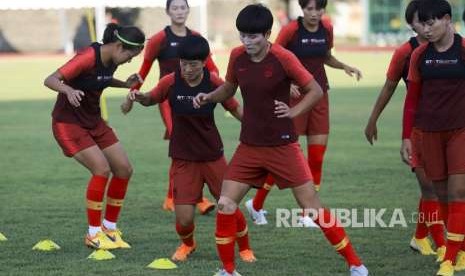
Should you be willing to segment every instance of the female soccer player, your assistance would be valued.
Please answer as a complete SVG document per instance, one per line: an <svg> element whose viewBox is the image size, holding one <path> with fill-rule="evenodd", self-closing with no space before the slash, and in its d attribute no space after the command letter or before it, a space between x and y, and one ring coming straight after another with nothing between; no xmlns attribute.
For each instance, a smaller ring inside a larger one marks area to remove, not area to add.
<svg viewBox="0 0 465 276"><path fill-rule="evenodd" d="M418 251L423 255L431 255L435 254L428 239L428 233L430 233L436 245L439 260L444 257L445 252L444 229L443 222L439 215L440 211L439 204L432 182L426 178L423 166L420 161L421 155L418 151L421 143L421 130L413 129L411 140L413 149L411 166L416 175L420 187L421 195L418 210L419 217L417 223L416 232L410 243L411 248ZM420 0L414 0L409 3L405 12L405 20L417 35L399 47L394 53L389 66L385 83L376 102L365 130L365 136L371 145L377 138L377 122L382 112L390 100L401 78L402 78L408 87L407 77L410 59L413 51L420 45L427 41L424 35L422 23L418 20L418 4Z"/></svg>
<svg viewBox="0 0 465 276"><path fill-rule="evenodd" d="M173 128L169 148L169 154L173 161L171 170L173 171L173 190L176 219L176 230L182 242L171 258L175 261L185 261L197 246L194 240L194 218L195 204L201 201L203 188L205 181L212 195L218 200L220 193L223 174L227 166L223 153L223 145L214 121L214 103L206 105L199 109L193 109L192 98L201 92L212 91L224 82L215 74L211 74L204 66L210 51L208 43L202 36L188 36L179 47L180 68L162 78L156 87L150 92L143 94L137 91L129 93L128 99L147 106L161 103L168 99L172 108L173 122ZM256 261L253 253L249 246L246 220L238 208L235 214L237 218L237 233L240 256L244 260L250 262ZM240 120L242 116L242 110L235 98L231 98L222 102L223 107Z"/></svg>
<svg viewBox="0 0 465 276"><path fill-rule="evenodd" d="M446 0L421 0L418 9L419 20L424 25L424 33L429 42L418 47L412 54L408 77L409 85L404 110L402 154L403 160L411 164L413 159L411 138L413 126L422 131L421 152L426 175L433 183L436 194L440 201L448 204L441 204L441 213L447 225L447 242L445 256L437 275L453 275L455 270L465 270L464 238L465 234L465 150L463 142L465 138L465 62L464 58L465 40L451 28L451 6Z"/></svg>
<svg viewBox="0 0 465 276"><path fill-rule="evenodd" d="M217 249L224 268L215 275L239 275L235 270L234 243L236 239L237 225L236 213L240 202L252 186L261 188L268 173L275 179L280 189L291 188L300 207L311 213L312 217L321 228L326 237L339 253L346 259L352 276L368 275L368 271L357 256L343 228L337 223L322 223L336 220L328 210L323 208L313 185L311 173L298 143L292 120L293 118L310 110L324 96L321 87L293 54L278 44L272 44L268 41L273 23L273 18L268 8L256 3L243 8L235 21L243 46L232 49L225 83L209 94L200 93L194 99L194 106L200 108L206 104L221 102L233 96L239 86L244 102L244 113L240 138L241 142L228 166L224 179L218 206L216 226L216 235ZM297 104L289 109L290 88L291 82L297 83L305 97Z"/></svg>
<svg viewBox="0 0 465 276"><path fill-rule="evenodd" d="M161 31L152 36L146 46L143 62L139 71L140 76L145 79L149 72L154 61L158 58L159 72L159 79L175 71L179 66L179 57L177 52L180 43L189 35L200 35L196 32L189 29L186 25L186 21L189 14L189 6L187 0L167 0L165 9L167 14L171 20L171 24L167 26ZM171 109L168 101L159 104L160 113L166 128L165 135L165 139L169 139L172 129ZM166 197L163 204L163 209L170 211L174 211L172 188L172 173L170 170L169 175L169 185ZM197 206L201 214L206 214L214 209L214 204L210 202L207 198L202 198L202 200ZM209 71L219 75L217 68L210 56L206 60L206 66ZM132 89L140 89L141 83ZM131 102L127 102L126 105L130 105Z"/></svg>
<svg viewBox="0 0 465 276"><path fill-rule="evenodd" d="M323 161L329 134L329 116L328 95L329 85L324 65L343 70L350 76L355 76L358 81L362 75L358 69L340 62L332 53L333 43L333 27L328 19L322 19L328 0L299 0L299 4L303 12L303 16L291 22L282 28L275 42L294 53L309 72L313 75L324 92L323 97L310 112L300 115L293 119L297 134L307 136L307 156L308 164L312 173L316 190L320 190ZM247 202L246 205L256 224L267 224L266 219L262 210L264 201L274 182L273 178L268 177L262 189L258 190L254 199ZM296 85L291 85L292 98L290 104L295 107L303 98Z"/></svg>
<svg viewBox="0 0 465 276"><path fill-rule="evenodd" d="M112 129L105 123L100 114L100 96L105 88L112 87L129 88L141 80L137 74L132 75L124 82L113 78L114 73L119 65L128 62L143 50L146 35L136 27L122 27L115 24L109 24L104 33L103 44L95 43L78 54L46 79L44 84L49 88L59 93L52 115L53 119L52 126L55 138L66 156L72 157L89 170L92 175L87 188L87 213L89 226L88 233L85 238L85 244L91 247L99 249L130 248L129 244L122 240L121 233L116 226L117 220L121 209L132 172L132 167L125 152ZM106 205L103 223L100 218L107 184L110 174L112 175L106 195Z"/></svg>

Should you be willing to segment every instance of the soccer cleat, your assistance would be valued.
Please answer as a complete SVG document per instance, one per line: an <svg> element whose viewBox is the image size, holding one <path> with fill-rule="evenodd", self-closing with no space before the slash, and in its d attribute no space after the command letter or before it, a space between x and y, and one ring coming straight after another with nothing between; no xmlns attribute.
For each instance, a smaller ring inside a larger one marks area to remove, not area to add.
<svg viewBox="0 0 465 276"><path fill-rule="evenodd" d="M422 255L436 255L436 253L432 248L431 243L428 238L418 239L414 237L413 237L410 242L410 248L413 250L418 252Z"/></svg>
<svg viewBox="0 0 465 276"><path fill-rule="evenodd" d="M203 197L201 202L197 203L196 205L201 215L206 215L215 209L215 204L209 201L207 198Z"/></svg>
<svg viewBox="0 0 465 276"><path fill-rule="evenodd" d="M446 251L446 246L442 246L438 248L437 249L437 257L436 262L440 263L444 261L444 259Z"/></svg>
<svg viewBox="0 0 465 276"><path fill-rule="evenodd" d="M363 264L359 266L351 266L350 269L350 276L368 276L369 274L368 270Z"/></svg>
<svg viewBox="0 0 465 276"><path fill-rule="evenodd" d="M451 261L445 261L441 263L440 268L437 273L436 275L441 276L453 276L454 274L454 266L453 266Z"/></svg>
<svg viewBox="0 0 465 276"><path fill-rule="evenodd" d="M233 273L228 273L226 270L222 269L220 270L212 276L243 276L237 272L238 271L234 270Z"/></svg>
<svg viewBox="0 0 465 276"><path fill-rule="evenodd" d="M95 236L92 237L88 235L86 235L85 240L85 244L89 247L96 249L103 249L107 250L114 249L118 248L118 245L111 240L106 234L102 232L98 232Z"/></svg>
<svg viewBox="0 0 465 276"><path fill-rule="evenodd" d="M459 251L456 260L455 271L461 271L465 270L465 251L461 251L463 250Z"/></svg>
<svg viewBox="0 0 465 276"><path fill-rule="evenodd" d="M132 247L129 244L122 239L123 234L122 233L119 229L113 230L105 228L102 224L102 231L106 234L108 238L114 242L117 246L117 248L127 249Z"/></svg>
<svg viewBox="0 0 465 276"><path fill-rule="evenodd" d="M314 188L316 192L319 192L320 190L320 184L314 184Z"/></svg>
<svg viewBox="0 0 465 276"><path fill-rule="evenodd" d="M251 249L247 249L242 251L241 252L240 250L239 255L242 261L250 263L258 261L257 260L255 256L254 257L254 253Z"/></svg>
<svg viewBox="0 0 465 276"><path fill-rule="evenodd" d="M256 225L264 225L268 224L267 220L265 216L267 213L266 211L262 209L258 211L256 211L253 207L253 199L249 199L251 200L246 201L245 205L250 216L253 221Z"/></svg>
<svg viewBox="0 0 465 276"><path fill-rule="evenodd" d="M173 198L170 198L166 197L162 206L163 210L171 212L174 212L175 208L174 207L174 203Z"/></svg>
<svg viewBox="0 0 465 276"><path fill-rule="evenodd" d="M318 224L313 221L309 216L305 216L303 217L299 217L298 220L298 225L307 228L320 228Z"/></svg>
<svg viewBox="0 0 465 276"><path fill-rule="evenodd" d="M171 260L176 261L186 261L189 255L195 251L196 247L196 243L194 242L193 246L187 246L187 245L183 243L178 247L173 255L172 254Z"/></svg>

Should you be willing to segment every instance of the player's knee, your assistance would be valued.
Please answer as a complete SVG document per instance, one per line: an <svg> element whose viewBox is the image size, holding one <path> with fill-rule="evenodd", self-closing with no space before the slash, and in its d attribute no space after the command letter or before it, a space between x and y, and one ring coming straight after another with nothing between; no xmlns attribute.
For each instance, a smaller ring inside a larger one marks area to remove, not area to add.
<svg viewBox="0 0 465 276"><path fill-rule="evenodd" d="M98 175L108 177L110 175L111 171L110 166L108 164L102 165L104 164L97 166L91 169L93 175Z"/></svg>
<svg viewBox="0 0 465 276"><path fill-rule="evenodd" d="M115 170L114 168L113 174L121 178L129 178L132 176L133 172L133 166L132 168L131 164L128 163L118 166Z"/></svg>
<svg viewBox="0 0 465 276"><path fill-rule="evenodd" d="M226 197L220 197L219 201L218 202L218 208L219 212L227 214L234 214L237 208L237 203L233 200Z"/></svg>
<svg viewBox="0 0 465 276"><path fill-rule="evenodd" d="M187 227L193 224L194 223L193 218L194 217L183 216L179 216L181 217L177 217L176 222L177 220L177 223L183 227Z"/></svg>

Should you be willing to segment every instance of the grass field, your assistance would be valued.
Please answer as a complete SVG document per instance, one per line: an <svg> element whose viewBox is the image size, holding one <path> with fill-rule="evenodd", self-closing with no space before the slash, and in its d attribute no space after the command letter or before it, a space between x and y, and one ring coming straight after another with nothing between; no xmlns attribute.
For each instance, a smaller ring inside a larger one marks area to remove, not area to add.
<svg viewBox="0 0 465 276"><path fill-rule="evenodd" d="M174 228L174 215L160 209L166 190L168 164L167 143L162 140L163 127L157 110L138 106L128 117L119 113L119 105L126 91L107 90L110 120L129 155L135 169L119 225L134 248L126 251L115 251L116 259L105 262L96 262L85 259L92 252L82 245L87 226L84 201L85 189L89 174L74 161L63 156L52 136L50 115L54 102L54 93L43 87L43 78L65 61L65 57L0 58L0 81L2 88L0 96L0 232L8 237L8 242L0 242L0 275L212 275L220 265L216 253L213 235L215 216L197 217L196 239L199 245L198 250L187 263L180 264L178 270L156 271L145 268L154 258L169 257L179 243ZM330 95L332 129L326 161L321 197L325 205L335 208L379 209L387 208L388 215L395 208L401 208L409 222L408 227L382 228L350 228L346 229L372 275L432 275L438 269L433 258L414 254L407 245L415 229L409 215L416 210L419 191L413 176L401 162L399 156L401 109L405 89L401 87L379 123L379 142L372 148L364 139L363 130L372 105L384 80L384 74L390 54L384 53L342 53L335 53L342 60L359 67L364 73L364 78L359 84L339 71L329 71L332 88ZM295 208L290 191L274 191L270 195L265 207L269 212L269 225L259 227L249 223L251 242L259 261L253 264L238 263L238 270L244 275L325 275L349 275L345 263L333 250L319 231L299 228L278 228L275 224L275 208ZM222 108L217 108L217 120L225 145L226 156L230 158L237 144L240 125L233 119L224 117ZM32 251L32 247L38 240L51 238L61 246L62 250L47 253ZM140 59L118 70L117 75L123 77L138 69ZM226 56L217 56L221 71L225 72ZM148 82L154 84L154 72Z"/></svg>

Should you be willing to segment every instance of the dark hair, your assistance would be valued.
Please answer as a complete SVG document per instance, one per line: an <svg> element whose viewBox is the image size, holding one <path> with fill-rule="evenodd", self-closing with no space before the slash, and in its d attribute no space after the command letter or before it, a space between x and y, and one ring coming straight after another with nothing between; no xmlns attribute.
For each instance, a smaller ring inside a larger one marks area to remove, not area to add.
<svg viewBox="0 0 465 276"><path fill-rule="evenodd" d="M191 60L200 60L204 61L210 53L210 49L208 41L204 37L197 35L188 35L180 45L178 49L178 55L180 59Z"/></svg>
<svg viewBox="0 0 465 276"><path fill-rule="evenodd" d="M407 6L405 12L405 18L406 22L410 25L412 25L413 21L414 15L418 10L418 5L420 0L412 0Z"/></svg>
<svg viewBox="0 0 465 276"><path fill-rule="evenodd" d="M236 27L240 32L247 33L251 34L260 33L264 34L270 30L271 30L273 23L273 17L269 9L261 4L251 4L242 9L239 13L236 20Z"/></svg>
<svg viewBox="0 0 465 276"><path fill-rule="evenodd" d="M446 0L422 0L418 2L418 13L419 19L421 22L425 22L429 20L436 19L442 19L445 15L449 15L452 19L452 15L451 6Z"/></svg>
<svg viewBox="0 0 465 276"><path fill-rule="evenodd" d="M109 23L104 31L103 40L103 44L113 43L119 41L122 43L124 49L130 50L143 48L145 40L145 35L138 27L132 26L120 26L114 23Z"/></svg>
<svg viewBox="0 0 465 276"><path fill-rule="evenodd" d="M327 5L328 0L315 0L316 8L316 9L320 10L321 9L325 9ZM301 8L303 9L308 5L311 0L300 0L298 1Z"/></svg>
<svg viewBox="0 0 465 276"><path fill-rule="evenodd" d="M465 9L462 14L462 19L465 23Z"/></svg>
<svg viewBox="0 0 465 276"><path fill-rule="evenodd" d="M173 1L174 0L167 0L166 3L165 10L168 11L170 6ZM189 5L187 0L184 0L184 1L186 4L189 9Z"/></svg>

